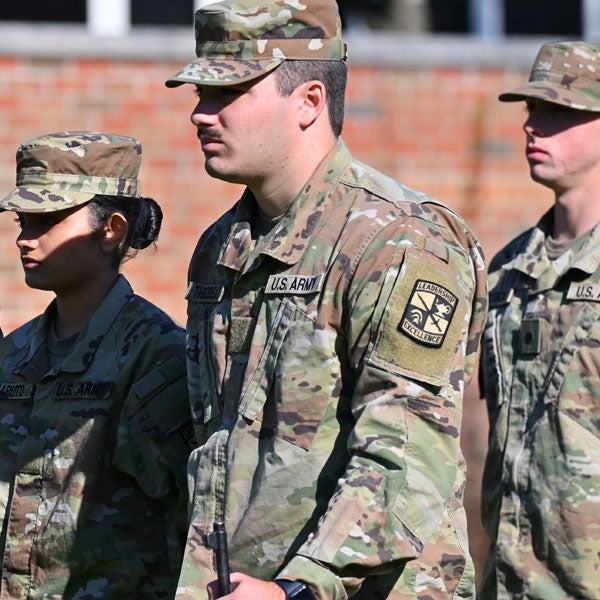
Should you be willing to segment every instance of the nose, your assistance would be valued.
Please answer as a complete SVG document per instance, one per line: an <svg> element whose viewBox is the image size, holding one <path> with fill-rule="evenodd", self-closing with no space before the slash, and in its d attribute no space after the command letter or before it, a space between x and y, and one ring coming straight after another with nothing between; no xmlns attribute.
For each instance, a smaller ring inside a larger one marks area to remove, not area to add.
<svg viewBox="0 0 600 600"><path fill-rule="evenodd" d="M211 99L212 95L209 93L203 92L190 116L190 120L196 127L201 126L208 126L213 125L217 122L218 118L219 107L215 101Z"/></svg>
<svg viewBox="0 0 600 600"><path fill-rule="evenodd" d="M193 110L190 116L190 119L193 125L197 126L200 125L202 120L201 117L202 114L200 110L200 103L199 101Z"/></svg>
<svg viewBox="0 0 600 600"><path fill-rule="evenodd" d="M527 118L523 124L523 129L526 134L530 136L543 137L545 136L545 131L543 126L539 119L536 117L534 112L530 112Z"/></svg>
<svg viewBox="0 0 600 600"><path fill-rule="evenodd" d="M20 250L31 250L37 248L39 245L39 240L34 234L28 233L26 229L23 229L17 237L16 244Z"/></svg>

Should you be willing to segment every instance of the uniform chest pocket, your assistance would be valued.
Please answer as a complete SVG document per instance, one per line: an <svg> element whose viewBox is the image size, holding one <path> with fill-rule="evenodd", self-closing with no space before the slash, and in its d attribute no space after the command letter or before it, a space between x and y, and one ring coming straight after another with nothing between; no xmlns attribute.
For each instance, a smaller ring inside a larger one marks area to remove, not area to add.
<svg viewBox="0 0 600 600"><path fill-rule="evenodd" d="M505 307L501 309L489 309L481 342L480 383L488 408L488 415L493 424L503 403L509 391L508 384L512 375L512 351L514 343L509 345L510 353L502 345L508 342L502 338L504 311ZM515 337L516 333L511 332L510 336ZM504 338L509 338L505 333Z"/></svg>
<svg viewBox="0 0 600 600"><path fill-rule="evenodd" d="M554 404L558 407L559 411L596 436L600 438L600 425L598 419L600 411L600 308L596 304L592 306L588 305L578 312L579 320L566 337L547 381L546 402Z"/></svg>
<svg viewBox="0 0 600 600"><path fill-rule="evenodd" d="M284 297L273 322L262 354L244 392L240 406L240 412L244 417L262 422L261 435L266 436L272 435L308 450L328 408L333 411L340 379L340 368L335 349L337 336L306 314L288 299Z"/></svg>
<svg viewBox="0 0 600 600"><path fill-rule="evenodd" d="M27 437L29 422L29 416L32 404L33 392L33 386L29 384L12 382L0 382L0 443L4 451L4 456L16 456L23 441ZM12 461L2 458L0 462L0 481L7 482L12 480L12 476L5 476L7 465L11 465L8 472L12 473ZM0 508L2 501L0 499Z"/></svg>
<svg viewBox="0 0 600 600"><path fill-rule="evenodd" d="M225 365L225 358L228 304L190 302L188 304L188 318L186 332L187 373L189 392L195 420L202 425L218 415L220 411L217 399L219 395L219 383L222 379L223 374L221 365Z"/></svg>
<svg viewBox="0 0 600 600"><path fill-rule="evenodd" d="M71 429L76 430L84 423L90 420L95 421L99 424L109 420L114 410L113 403L114 403L113 392L115 388L115 382L106 380L80 380L76 381L57 381L49 391L48 397L52 399L52 403L42 403L34 409L34 415L41 420L46 419L57 428L63 429L65 432Z"/></svg>

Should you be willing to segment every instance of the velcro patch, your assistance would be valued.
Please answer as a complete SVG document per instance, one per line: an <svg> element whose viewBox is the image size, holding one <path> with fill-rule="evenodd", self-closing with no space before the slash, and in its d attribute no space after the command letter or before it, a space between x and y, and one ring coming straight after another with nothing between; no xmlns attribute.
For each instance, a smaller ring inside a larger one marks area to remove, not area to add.
<svg viewBox="0 0 600 600"><path fill-rule="evenodd" d="M566 297L570 300L578 300L600 302L600 284L580 283L571 283Z"/></svg>
<svg viewBox="0 0 600 600"><path fill-rule="evenodd" d="M315 293L321 290L322 284L324 277L322 274L308 276L300 275L271 275L268 279L265 291L266 294L300 294L302 295Z"/></svg>
<svg viewBox="0 0 600 600"><path fill-rule="evenodd" d="M189 301L203 303L215 303L219 302L223 299L224 291L224 287L219 285L200 284L198 283L190 282L188 288L185 298Z"/></svg>
<svg viewBox="0 0 600 600"><path fill-rule="evenodd" d="M115 384L113 381L72 381L68 382L61 382L56 384L54 390L53 395L56 400L71 399L77 400L102 399L109 399Z"/></svg>
<svg viewBox="0 0 600 600"><path fill-rule="evenodd" d="M471 305L452 267L426 252L407 249L403 262L390 294L382 296L383 314L372 356L374 362L417 380L441 386L446 382L459 347L459 340L464 333L466 313Z"/></svg>
<svg viewBox="0 0 600 600"><path fill-rule="evenodd" d="M229 349L230 353L248 354L250 350L253 335L256 323L256 319L252 317L232 317L230 329Z"/></svg>
<svg viewBox="0 0 600 600"><path fill-rule="evenodd" d="M538 318L530 318L522 320L519 333L519 343L520 351L524 354L532 354L536 355L540 353L542 348L542 336L541 332L542 328L542 320Z"/></svg>
<svg viewBox="0 0 600 600"><path fill-rule="evenodd" d="M446 288L431 281L419 279L415 283L409 300L399 326L400 331L419 342L429 346L438 347L442 345L456 309L458 297Z"/></svg>
<svg viewBox="0 0 600 600"><path fill-rule="evenodd" d="M0 382L0 399L27 399L31 398L33 390L33 386L29 384L9 382Z"/></svg>

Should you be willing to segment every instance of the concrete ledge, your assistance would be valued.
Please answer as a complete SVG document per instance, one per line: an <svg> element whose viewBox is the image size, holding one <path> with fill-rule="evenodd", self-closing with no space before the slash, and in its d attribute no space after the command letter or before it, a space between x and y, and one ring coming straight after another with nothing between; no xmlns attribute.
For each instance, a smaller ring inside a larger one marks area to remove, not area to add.
<svg viewBox="0 0 600 600"><path fill-rule="evenodd" d="M354 64L404 68L424 68L443 67L466 68L503 68L528 70L541 44L549 40L545 38L516 37L485 41L473 36L451 35L430 35L382 32L365 32L352 32L345 36L349 49L349 62ZM92 36L83 25L11 23L3 22L0 26L0 56L17 56L34 59L94 58L99 59L145 60L155 62L177 61L184 62L194 57L193 27L136 27L125 37L102 37Z"/></svg>

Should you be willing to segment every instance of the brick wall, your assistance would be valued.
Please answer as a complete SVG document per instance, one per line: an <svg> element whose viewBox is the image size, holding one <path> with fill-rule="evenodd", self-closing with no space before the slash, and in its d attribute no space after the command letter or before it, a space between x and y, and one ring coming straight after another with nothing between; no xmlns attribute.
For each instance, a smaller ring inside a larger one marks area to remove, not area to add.
<svg viewBox="0 0 600 600"><path fill-rule="evenodd" d="M183 323L185 319L185 267L199 232L238 197L240 188L211 179L203 171L203 159L189 116L196 100L190 85L170 91L162 83L181 63L68 59L0 57L0 194L14 186L14 154L19 143L40 133L75 128L107 130L135 135L142 140L144 151L142 171L143 191L161 203L166 219L156 253L146 250L123 268L138 292L149 297ZM359 65L351 67L344 139L356 156L410 186L430 192L465 216L480 238L488 256L539 215L552 200L548 192L530 182L523 154L522 104L499 104L496 94L519 83L526 74L495 69L412 69L382 68ZM17 229L10 213L0 215L0 281L0 323L7 332L41 310L49 298L43 293L24 288L14 240Z"/></svg>
<svg viewBox="0 0 600 600"><path fill-rule="evenodd" d="M191 86L168 90L162 82L179 68L183 60L61 58L56 51L45 55L42 49L34 57L5 53L0 59L0 193L8 192L14 184L14 153L20 142L43 133L71 128L98 129L135 135L142 140L144 151L142 177L144 194L154 197L163 207L165 220L157 251L145 250L123 268L137 292L162 307L181 323L185 323L186 266L199 233L237 198L241 188L211 179L203 171L203 159L188 116L196 101ZM493 66L374 66L358 62L351 65L344 138L355 156L408 185L433 194L464 215L476 231L489 257L505 242L537 219L551 202L550 193L530 182L523 154L523 135L520 129L524 116L521 104L500 104L496 94L522 83L528 69ZM0 214L0 323L6 333L43 310L52 295L25 288L14 240L18 231L12 213ZM468 501L472 550L479 567L487 544L478 522L480 473L485 450L486 426L485 409L472 385L466 395L464 449L469 465Z"/></svg>

